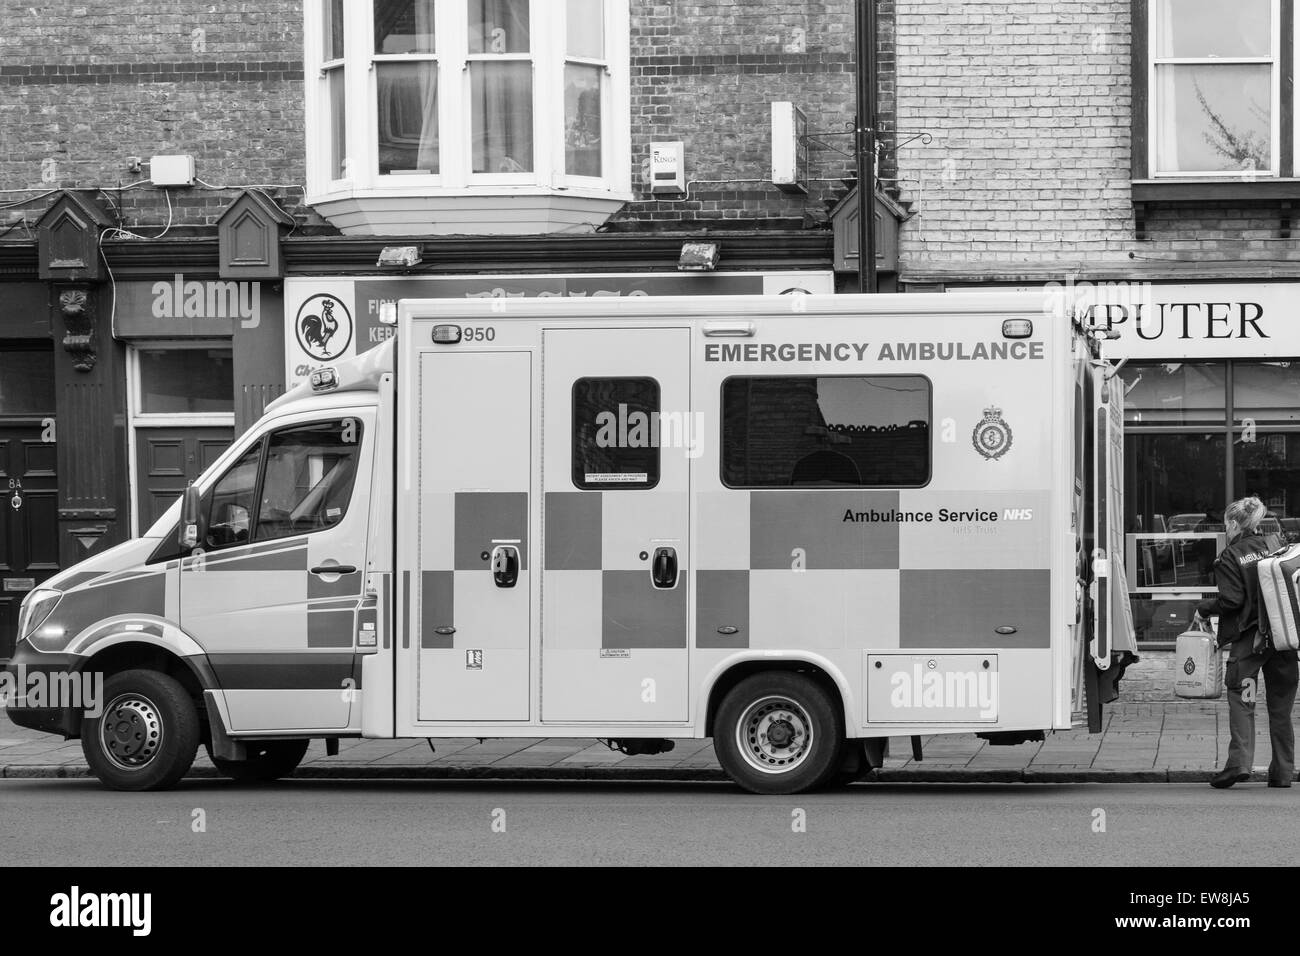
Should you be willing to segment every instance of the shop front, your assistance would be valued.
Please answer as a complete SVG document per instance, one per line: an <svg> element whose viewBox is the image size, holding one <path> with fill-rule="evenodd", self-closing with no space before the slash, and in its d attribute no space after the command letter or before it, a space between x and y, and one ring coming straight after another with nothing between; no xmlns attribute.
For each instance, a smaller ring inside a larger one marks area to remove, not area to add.
<svg viewBox="0 0 1300 956"><path fill-rule="evenodd" d="M282 371L278 297L261 281L235 281L174 275L156 280L118 284L114 333L125 345L127 435L133 534L145 531L250 422L260 415L266 399L279 393Z"/></svg>

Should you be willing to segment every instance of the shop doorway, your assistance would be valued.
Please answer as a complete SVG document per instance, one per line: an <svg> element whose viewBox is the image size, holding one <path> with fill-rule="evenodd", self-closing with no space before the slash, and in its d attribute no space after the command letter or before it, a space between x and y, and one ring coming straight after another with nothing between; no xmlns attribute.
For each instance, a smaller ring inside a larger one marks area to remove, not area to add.
<svg viewBox="0 0 1300 956"><path fill-rule="evenodd" d="M128 364L131 429L132 488L135 505L132 517L134 535L146 531L182 493L189 482L198 477L234 439L234 392L232 350L227 342L174 343L138 345L130 350Z"/></svg>
<svg viewBox="0 0 1300 956"><path fill-rule="evenodd" d="M0 345L0 660L10 659L17 636L17 620L20 603L26 594L59 570L58 552L55 396L53 354L49 346L27 346Z"/></svg>

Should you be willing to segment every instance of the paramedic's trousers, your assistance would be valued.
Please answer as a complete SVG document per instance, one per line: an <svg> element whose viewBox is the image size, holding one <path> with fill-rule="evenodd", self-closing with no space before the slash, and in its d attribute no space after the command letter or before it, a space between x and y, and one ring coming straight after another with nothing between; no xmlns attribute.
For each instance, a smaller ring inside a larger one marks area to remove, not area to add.
<svg viewBox="0 0 1300 956"><path fill-rule="evenodd" d="M1297 651L1278 651L1268 645L1254 652L1252 637L1244 637L1231 644L1226 679L1229 707L1230 746L1225 767L1250 772L1254 765L1255 723L1255 702L1259 694L1259 676L1263 675L1272 751L1268 774L1269 781L1290 781L1294 775L1295 763L1292 712L1297 691L1298 672Z"/></svg>

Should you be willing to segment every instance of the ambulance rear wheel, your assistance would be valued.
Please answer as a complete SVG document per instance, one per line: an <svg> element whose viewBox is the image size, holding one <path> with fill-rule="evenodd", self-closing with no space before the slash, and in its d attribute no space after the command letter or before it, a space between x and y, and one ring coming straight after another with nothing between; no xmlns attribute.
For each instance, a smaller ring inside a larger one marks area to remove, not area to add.
<svg viewBox="0 0 1300 956"><path fill-rule="evenodd" d="M810 677L792 672L775 671L752 675L739 683L723 699L714 722L714 747L721 766L738 785L754 793L774 795L796 793L820 787L832 778L841 765L845 735L842 720L832 695Z"/></svg>
<svg viewBox="0 0 1300 956"><path fill-rule="evenodd" d="M140 668L111 675L103 684L104 705L100 714L83 720L81 735L83 752L92 771L108 788L127 791L165 790L173 787L188 771L196 754L200 735L200 725L194 702L181 684L166 674Z"/></svg>
<svg viewBox="0 0 1300 956"><path fill-rule="evenodd" d="M288 741L271 741L247 744L248 758L243 760L230 760L211 756L212 763L221 774L241 783L256 783L272 781L291 774L298 766L307 752L309 740L292 740Z"/></svg>

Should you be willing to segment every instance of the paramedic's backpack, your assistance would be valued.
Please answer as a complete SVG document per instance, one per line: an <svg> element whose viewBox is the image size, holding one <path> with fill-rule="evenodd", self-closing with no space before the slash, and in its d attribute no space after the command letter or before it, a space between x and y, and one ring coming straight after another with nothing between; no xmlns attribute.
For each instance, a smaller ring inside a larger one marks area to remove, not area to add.
<svg viewBox="0 0 1300 956"><path fill-rule="evenodd" d="M1274 647L1279 650L1300 648L1300 601L1297 597L1297 590L1300 585L1300 544L1282 546L1257 562L1261 600L1260 628L1271 637Z"/></svg>

